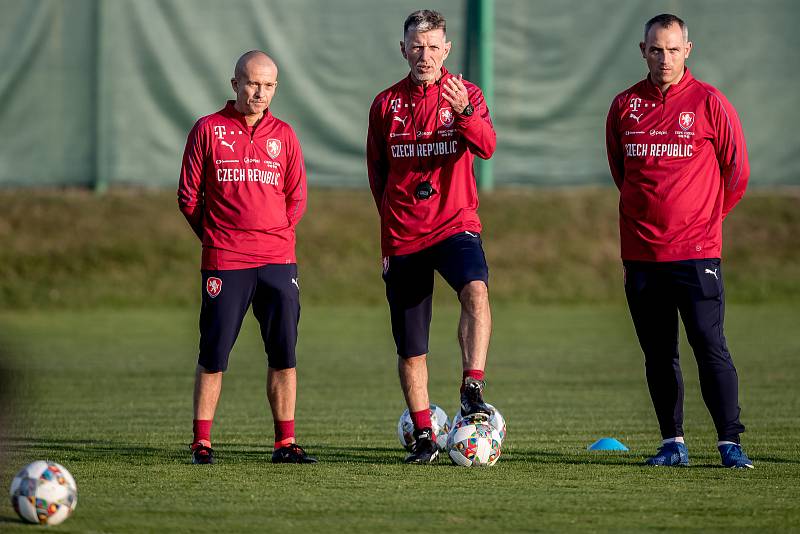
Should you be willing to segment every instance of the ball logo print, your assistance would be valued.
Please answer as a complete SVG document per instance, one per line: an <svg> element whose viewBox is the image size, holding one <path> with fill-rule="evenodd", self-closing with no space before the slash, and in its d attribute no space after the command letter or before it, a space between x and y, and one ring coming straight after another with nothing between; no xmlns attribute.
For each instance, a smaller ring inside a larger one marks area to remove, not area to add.
<svg viewBox="0 0 800 534"><path fill-rule="evenodd" d="M695 116L694 112L681 112L679 116L679 126L685 131L692 127L694 123Z"/></svg>
<svg viewBox="0 0 800 534"><path fill-rule="evenodd" d="M496 407L488 403L486 404L492 411L488 420L489 425L495 429L500 437L501 443L504 441L507 431L506 423L504 418L500 411ZM460 410L458 410L451 423L451 428L459 425L463 419Z"/></svg>
<svg viewBox="0 0 800 534"><path fill-rule="evenodd" d="M279 139L269 138L266 142L266 149L269 156L273 159L277 158L280 154L281 150L281 142Z"/></svg>
<svg viewBox="0 0 800 534"><path fill-rule="evenodd" d="M487 415L478 413L466 416L459 422L453 425L448 436L446 447L449 456L454 464L466 467L488 467L494 465L501 455L502 438L498 430L491 425Z"/></svg>
<svg viewBox="0 0 800 534"><path fill-rule="evenodd" d="M451 127L454 121L454 116L450 108L445 108L440 110L439 115L440 120L445 127Z"/></svg>
<svg viewBox="0 0 800 534"><path fill-rule="evenodd" d="M209 296L213 298L217 297L220 293L222 288L222 279L215 277L209 277L206 284L206 290Z"/></svg>
<svg viewBox="0 0 800 534"><path fill-rule="evenodd" d="M437 445L440 450L444 451L447 443L447 438L451 428L449 418L442 408L435 404L430 404L430 412L433 434ZM408 409L406 409L401 416L398 422L397 429L398 438L402 446L407 450L411 450L415 442L413 434L414 430L414 425Z"/></svg>
<svg viewBox="0 0 800 534"><path fill-rule="evenodd" d="M77 504L77 487L75 481L69 472L62 466L54 462L46 461L35 461L21 470L12 481L10 492L12 505L17 514L25 521L45 525L55 525L61 523L71 515Z"/></svg>

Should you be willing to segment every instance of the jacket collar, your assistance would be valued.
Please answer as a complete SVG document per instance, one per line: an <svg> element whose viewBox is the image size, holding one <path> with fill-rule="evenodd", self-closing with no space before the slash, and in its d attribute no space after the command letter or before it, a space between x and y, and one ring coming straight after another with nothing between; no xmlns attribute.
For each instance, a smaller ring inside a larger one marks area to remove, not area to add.
<svg viewBox="0 0 800 534"><path fill-rule="evenodd" d="M685 68L683 75L679 82L671 85L667 90L666 94L662 94L659 88L652 82L649 73L644 82L647 93L659 99L664 98L671 97L684 91L691 83L694 79L687 65Z"/></svg>
<svg viewBox="0 0 800 534"><path fill-rule="evenodd" d="M235 100L228 100L224 108L219 112L224 116L238 122L243 126L249 129L250 128L245 121L244 115L235 109ZM270 109L267 107L261 120L258 124L256 130L261 129L264 124L270 121L272 117Z"/></svg>
<svg viewBox="0 0 800 534"><path fill-rule="evenodd" d="M430 94L436 94L439 92L441 84L450 76L452 76L446 68L442 65L440 78L433 84L429 87L434 87L434 91L426 91L421 84L417 84L412 77L410 72L404 80L407 89L412 97L421 97Z"/></svg>

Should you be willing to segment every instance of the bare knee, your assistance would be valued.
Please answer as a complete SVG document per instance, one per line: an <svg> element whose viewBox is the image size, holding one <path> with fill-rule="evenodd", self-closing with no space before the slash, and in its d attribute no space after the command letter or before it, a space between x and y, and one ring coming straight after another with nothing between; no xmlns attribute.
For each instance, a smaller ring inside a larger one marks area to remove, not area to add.
<svg viewBox="0 0 800 534"><path fill-rule="evenodd" d="M421 354L406 357L398 356L398 367L401 369L405 369L410 370L417 369L422 367L426 367L427 359L427 354Z"/></svg>
<svg viewBox="0 0 800 534"><path fill-rule="evenodd" d="M224 372L223 370L219 369L210 369L205 367L201 364L198 363L196 367L196 375L201 375L214 377L217 376L221 378Z"/></svg>
<svg viewBox="0 0 800 534"><path fill-rule="evenodd" d="M476 314L486 309L488 305L488 288L483 281L472 281L463 287L459 294L459 299L462 305L462 309L471 313Z"/></svg>

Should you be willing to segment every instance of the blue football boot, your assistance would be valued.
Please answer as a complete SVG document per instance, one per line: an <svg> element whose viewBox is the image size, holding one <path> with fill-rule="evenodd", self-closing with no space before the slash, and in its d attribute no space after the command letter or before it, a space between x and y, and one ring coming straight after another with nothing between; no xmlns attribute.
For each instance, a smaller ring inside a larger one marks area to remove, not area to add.
<svg viewBox="0 0 800 534"><path fill-rule="evenodd" d="M721 456L722 466L730 468L754 468L752 461L748 458L739 444L724 444L717 447Z"/></svg>
<svg viewBox="0 0 800 534"><path fill-rule="evenodd" d="M688 449L684 443L676 442L671 442L662 445L654 457L649 458L645 461L645 465L656 466L684 467L689 465Z"/></svg>

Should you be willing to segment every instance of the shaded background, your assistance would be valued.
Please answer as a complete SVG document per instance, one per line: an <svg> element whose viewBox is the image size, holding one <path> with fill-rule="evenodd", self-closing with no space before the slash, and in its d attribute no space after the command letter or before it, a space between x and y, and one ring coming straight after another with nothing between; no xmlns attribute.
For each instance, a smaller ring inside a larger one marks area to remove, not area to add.
<svg viewBox="0 0 800 534"><path fill-rule="evenodd" d="M420 4L407 1L230 0L225 2L207 0L0 0L0 186L90 185L99 178L111 185L133 184L174 188L186 135L197 117L217 111L232 94L228 82L238 55L254 47L268 51L279 63L281 84L272 107L276 115L292 124L303 144L312 185L365 187L364 145L368 107L376 94L408 73L399 51L403 19ZM695 48L689 62L695 76L719 87L739 110L749 145L754 185L800 184L799 137L791 134L800 117L796 99L800 38L794 30L800 4L786 0L752 1L539 0L496 0L495 5L495 98L491 108L498 132L498 148L494 159L496 184L610 184L604 150L604 119L612 97L647 74L638 50L644 21L660 12L673 12L686 19ZM424 4L445 14L454 51L446 63L453 72L465 70L467 0L434 0Z"/></svg>
<svg viewBox="0 0 800 534"><path fill-rule="evenodd" d="M412 10L428 6L445 12L454 49L450 70L466 70L468 0L417 2L402 0L0 0L0 407L0 487L33 459L50 458L66 466L78 480L81 504L64 528L69 532L207 531L248 532L265 530L407 532L428 524L497 531L643 530L647 529L800 530L798 442L800 323L800 187L754 187L725 223L726 332L740 373L747 446L758 468L742 476L717 469L714 433L702 401L688 345L681 345L693 463L698 469L648 476L637 466L658 442L639 349L624 303L617 226L618 194L608 174L603 140L606 111L614 95L643 77L646 70L637 48L644 22L659 11L685 16L696 48L689 63L697 76L722 88L740 112L748 139L755 185L799 184L797 149L797 4L786 1L496 0L494 115L500 140L494 162L497 190L480 196L484 243L491 274L494 327L489 365L489 397L509 420L510 437L498 468L471 475L457 470L407 470L394 431L404 402L398 389L378 241L379 224L362 160L368 108L373 96L408 72L398 50L403 20ZM214 431L222 460L212 479L189 466L192 376L197 354L197 317L202 286L199 242L176 207L175 190L185 137L197 117L216 111L231 94L228 82L237 56L251 48L267 49L282 67L274 113L295 125L310 166L309 210L297 230L303 309L298 355L302 358L297 430L322 463L303 473L264 465L272 437L263 392L263 348L255 321L248 317L235 349ZM458 400L457 302L447 284L437 278L430 361L430 397L450 409ZM629 456L593 455L584 447L601 436L616 436L632 448ZM26 532L7 500L0 502L0 531ZM492 514L462 513L464 502L492 502ZM596 187L503 187L511 185L602 184ZM90 189L98 178L113 186L102 196ZM208 500L209 487L225 498Z"/></svg>

